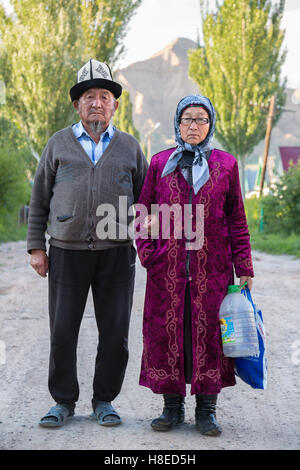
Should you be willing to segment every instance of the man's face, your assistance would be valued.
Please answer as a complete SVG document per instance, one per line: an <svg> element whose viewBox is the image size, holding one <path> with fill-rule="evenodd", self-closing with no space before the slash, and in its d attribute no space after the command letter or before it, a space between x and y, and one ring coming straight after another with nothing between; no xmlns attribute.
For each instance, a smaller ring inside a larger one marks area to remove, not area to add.
<svg viewBox="0 0 300 470"><path fill-rule="evenodd" d="M192 145L197 145L205 139L209 131L209 123L205 124L201 124L197 125L195 121L192 121L189 125L185 125L182 123L180 123L180 131L182 139L186 142ZM198 107L189 107L184 110L181 117L181 121L184 118L209 118L209 115L205 109L197 106Z"/></svg>
<svg viewBox="0 0 300 470"><path fill-rule="evenodd" d="M79 99L74 101L74 106L80 116L81 119L84 126L87 130L95 128L96 123L98 123L98 129L102 132L108 127L109 123L117 108L118 104L113 95L109 90L98 88L91 88L82 94Z"/></svg>

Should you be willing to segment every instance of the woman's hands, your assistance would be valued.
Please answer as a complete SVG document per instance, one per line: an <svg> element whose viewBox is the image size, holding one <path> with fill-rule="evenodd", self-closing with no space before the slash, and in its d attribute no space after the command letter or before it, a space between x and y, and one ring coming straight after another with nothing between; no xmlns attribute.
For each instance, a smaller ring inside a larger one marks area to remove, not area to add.
<svg viewBox="0 0 300 470"><path fill-rule="evenodd" d="M149 215L145 218L144 227L145 228L147 229L148 233L151 237L155 238L158 236L159 232L159 220L156 214L152 214L150 215ZM253 279L249 276L241 276L240 279L240 284L238 285L242 286L245 282L247 282L247 286L249 290L251 290L253 286Z"/></svg>
<svg viewBox="0 0 300 470"><path fill-rule="evenodd" d="M153 238L157 238L159 234L159 220L157 216L158 215L152 214L145 217L144 226L147 230L149 235Z"/></svg>
<svg viewBox="0 0 300 470"><path fill-rule="evenodd" d="M247 286L249 290L251 290L253 286L253 279L251 277L247 276L241 276L240 279L240 286L241 286L246 282L247 282Z"/></svg>

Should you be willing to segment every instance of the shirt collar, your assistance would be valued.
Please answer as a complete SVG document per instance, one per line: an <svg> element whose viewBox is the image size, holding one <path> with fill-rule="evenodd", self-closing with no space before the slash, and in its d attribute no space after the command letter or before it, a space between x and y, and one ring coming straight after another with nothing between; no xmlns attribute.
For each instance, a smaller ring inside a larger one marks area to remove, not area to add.
<svg viewBox="0 0 300 470"><path fill-rule="evenodd" d="M81 120L78 123L73 126L74 133L76 137L76 138L80 138L83 135L85 135L91 138L90 136L84 127ZM105 131L101 135L101 141L107 134L110 139L111 139L113 135L115 127L113 126L111 122L110 121L109 125Z"/></svg>

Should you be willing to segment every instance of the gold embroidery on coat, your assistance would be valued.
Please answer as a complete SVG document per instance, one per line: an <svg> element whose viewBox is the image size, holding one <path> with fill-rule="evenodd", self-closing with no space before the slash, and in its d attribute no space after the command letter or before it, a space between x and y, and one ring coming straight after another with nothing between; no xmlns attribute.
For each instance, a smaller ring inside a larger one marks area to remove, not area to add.
<svg viewBox="0 0 300 470"><path fill-rule="evenodd" d="M177 283L176 272L178 250L176 238L169 238L167 251L168 259L168 268L165 280L166 289L172 300L170 307L166 313L166 331L169 339L168 344L168 364L172 370L169 374L165 369L147 368L147 373L150 379L161 380L169 378L172 380L179 380L180 371L176 366L179 355L179 350L177 340L177 327L178 317L176 313L179 302L179 297L175 292ZM177 180L173 174L167 177L165 181L169 183L169 188L171 193L170 198L170 205L180 203L180 192ZM177 194L173 192L177 190Z"/></svg>
<svg viewBox="0 0 300 470"><path fill-rule="evenodd" d="M208 249L207 237L204 237L204 241L203 248L197 252L197 271L198 275L196 281L198 293L194 301L198 314L196 322L196 346L195 350L196 362L194 381L200 381L207 377L216 382L221 377L219 369L211 369L204 373L201 373L201 369L205 366L207 356L205 339L207 334L207 328L206 313L203 309L203 296L207 291L206 265L207 261L207 247ZM215 162L211 171L210 172L210 177L205 186L208 191L204 197L203 192L203 188L201 188L199 196L199 203L204 204L204 220L208 217L210 205L210 193L218 181L220 173L220 162Z"/></svg>

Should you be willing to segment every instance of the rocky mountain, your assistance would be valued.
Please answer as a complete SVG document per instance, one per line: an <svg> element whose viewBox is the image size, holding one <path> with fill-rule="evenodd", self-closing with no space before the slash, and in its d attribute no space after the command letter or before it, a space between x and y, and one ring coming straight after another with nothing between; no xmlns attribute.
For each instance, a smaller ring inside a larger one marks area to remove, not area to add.
<svg viewBox="0 0 300 470"><path fill-rule="evenodd" d="M198 87L188 76L188 50L196 48L196 43L186 38L177 38L166 47L145 61L140 61L118 71L115 77L130 93L131 100L133 104L133 114L134 122L140 133L142 142L147 146L151 143L150 153L153 154L172 145L174 141L173 119L177 104L181 98L189 94L199 93ZM287 99L285 109L279 121L272 131L269 154L274 157L275 167L280 173L281 169L279 146L300 146L300 90L287 89ZM253 153L249 158L249 164L256 164L264 152L264 140L255 149Z"/></svg>
<svg viewBox="0 0 300 470"><path fill-rule="evenodd" d="M121 70L115 75L115 79L121 83L123 87L129 91L133 107L133 116L135 125L140 132L141 138L147 144L148 143L147 134L152 131L156 124L160 123L151 136L151 150L152 154L162 149L172 145L174 132L173 123L173 119L177 104L181 98L189 94L199 93L198 87L188 76L188 62L187 51L196 47L196 43L188 39L182 38L178 38L171 43L165 48L154 55L147 60L134 63L127 67Z"/></svg>

